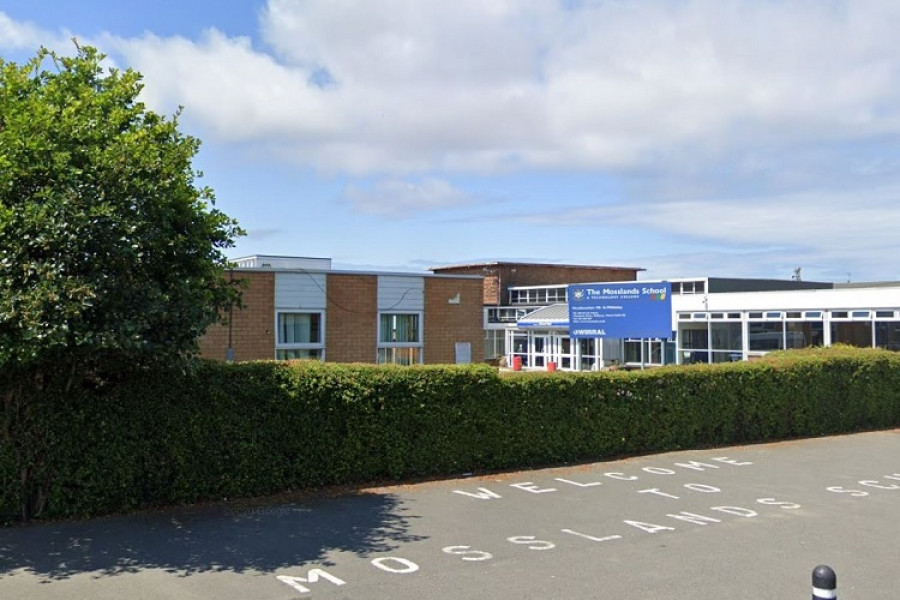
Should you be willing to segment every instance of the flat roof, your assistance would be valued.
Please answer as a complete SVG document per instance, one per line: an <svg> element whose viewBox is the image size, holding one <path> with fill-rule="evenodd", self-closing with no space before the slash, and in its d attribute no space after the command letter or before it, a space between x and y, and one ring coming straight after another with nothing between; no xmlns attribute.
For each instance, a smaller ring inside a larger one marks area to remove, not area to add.
<svg viewBox="0 0 900 600"><path fill-rule="evenodd" d="M309 269L298 267L281 268L277 267L234 267L225 270L252 273L257 272L276 273L316 274L335 275L355 275L413 277L440 278L470 279L481 280L485 279L482 275L446 274L438 274L425 271L420 272L406 271L349 270L331 269Z"/></svg>
<svg viewBox="0 0 900 600"><path fill-rule="evenodd" d="M547 263L517 262L513 261L497 261L493 262L488 262L457 264L434 267L429 267L429 270L434 271L450 269L471 268L497 267L499 266L522 267L563 268L573 269L596 270L635 271L646 271L646 268L636 267L610 266L577 264Z"/></svg>

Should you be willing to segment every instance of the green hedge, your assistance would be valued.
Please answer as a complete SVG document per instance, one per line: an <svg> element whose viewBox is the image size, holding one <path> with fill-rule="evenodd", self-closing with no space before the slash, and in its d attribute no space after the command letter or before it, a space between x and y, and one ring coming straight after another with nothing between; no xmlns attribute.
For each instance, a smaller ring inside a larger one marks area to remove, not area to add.
<svg viewBox="0 0 900 600"><path fill-rule="evenodd" d="M499 374L488 366L414 368L323 364L315 362L226 364L200 361L148 368L121 364L74 390L47 390L31 400L28 414L5 412L4 430L14 429L0 443L0 520L14 520L25 495L42 485L49 497L43 517L86 516L214 499L244 497L329 486L452 475L467 472L541 466L663 451L891 428L900 424L900 355L883 351L836 348L779 354L758 362L662 368L640 372ZM4 370L0 384L7 389L25 374ZM28 467L32 489L22 485L22 467Z"/></svg>

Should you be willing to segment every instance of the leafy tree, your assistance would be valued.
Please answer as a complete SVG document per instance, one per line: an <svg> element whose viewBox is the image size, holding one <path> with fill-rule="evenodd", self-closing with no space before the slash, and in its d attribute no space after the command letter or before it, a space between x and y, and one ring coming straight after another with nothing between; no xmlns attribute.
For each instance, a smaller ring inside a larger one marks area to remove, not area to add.
<svg viewBox="0 0 900 600"><path fill-rule="evenodd" d="M74 57L65 57L41 48L33 59L20 65L0 59L0 367L20 374L12 384L5 376L5 441L14 444L16 429L28 424L28 399L52 389L73 394L106 353L125 353L136 358L182 356L196 351L197 339L225 308L238 300L238 293L222 275L228 265L224 252L242 232L234 220L214 208L213 190L194 184L201 175L190 164L199 149L199 141L178 131L178 113L169 119L148 110L139 100L142 76L133 70L103 69L104 56L92 47L78 47ZM25 512L40 511L40 490L31 489Z"/></svg>

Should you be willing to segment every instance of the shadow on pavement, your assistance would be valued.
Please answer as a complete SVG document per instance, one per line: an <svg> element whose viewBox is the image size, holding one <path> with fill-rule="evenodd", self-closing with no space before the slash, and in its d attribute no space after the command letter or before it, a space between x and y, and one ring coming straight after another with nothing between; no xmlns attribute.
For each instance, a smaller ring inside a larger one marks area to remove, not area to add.
<svg viewBox="0 0 900 600"><path fill-rule="evenodd" d="M407 534L409 520L417 517L402 515L409 510L398 498L390 494L360 493L341 497L315 499L302 502L261 506L216 506L101 519L91 521L52 523L0 530L0 577L22 569L49 579L65 579L81 573L93 573L99 577L150 569L160 569L183 575L207 571L269 571L311 562L330 567L329 553L337 551L353 552L361 556L393 550L401 544L423 538Z"/></svg>

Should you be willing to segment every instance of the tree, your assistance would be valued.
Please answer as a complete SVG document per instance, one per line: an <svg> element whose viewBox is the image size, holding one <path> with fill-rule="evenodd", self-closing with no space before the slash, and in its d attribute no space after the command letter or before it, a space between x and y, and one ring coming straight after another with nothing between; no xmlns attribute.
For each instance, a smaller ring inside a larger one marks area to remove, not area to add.
<svg viewBox="0 0 900 600"><path fill-rule="evenodd" d="M72 390L105 352L124 352L137 357L175 357L196 352L198 338L239 295L223 275L228 265L224 252L242 232L235 221L215 208L213 190L194 184L201 175L190 164L199 149L199 141L178 131L178 113L169 120L147 109L139 100L143 78L133 70L103 69L104 56L94 48L77 46L74 57L64 57L44 49L22 66L0 59L0 367L31 373L28 379L4 390L7 441L14 421L27 415L24 387L47 388L49 379L65 377L61 389Z"/></svg>

